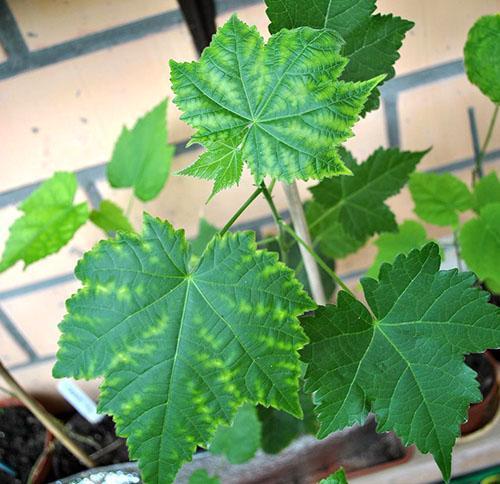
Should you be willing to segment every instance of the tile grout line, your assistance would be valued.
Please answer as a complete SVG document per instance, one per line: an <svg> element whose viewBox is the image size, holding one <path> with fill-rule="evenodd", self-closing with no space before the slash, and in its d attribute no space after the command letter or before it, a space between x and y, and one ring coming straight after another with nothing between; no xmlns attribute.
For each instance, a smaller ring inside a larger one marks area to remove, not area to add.
<svg viewBox="0 0 500 484"><path fill-rule="evenodd" d="M14 323L3 309L0 306L0 323L3 327L9 334L29 359L30 361L34 361L39 357L31 345L18 329Z"/></svg>

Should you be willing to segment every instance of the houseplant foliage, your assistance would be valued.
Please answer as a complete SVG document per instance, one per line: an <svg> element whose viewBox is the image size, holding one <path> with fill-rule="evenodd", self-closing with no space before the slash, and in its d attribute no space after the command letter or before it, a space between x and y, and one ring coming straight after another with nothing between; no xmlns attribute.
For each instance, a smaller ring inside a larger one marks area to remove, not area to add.
<svg viewBox="0 0 500 484"><path fill-rule="evenodd" d="M397 231L396 219L384 201L403 187L425 153L378 149L361 164L342 146L359 117L378 105L377 85L394 74L393 66L404 35L413 23L388 15L374 15L375 1L320 0L308 11L300 0L267 1L272 36L266 44L258 32L234 16L218 31L198 62L170 64L175 101L184 119L195 131L190 142L202 145L206 151L183 174L215 181L212 195L239 182L245 163L253 175L257 189L220 231L202 222L200 238L192 243L168 222L145 214L141 234L131 231L120 208L105 203L90 218L107 233L118 232L86 253L75 269L82 288L68 300L54 376L82 378L103 377L99 409L113 416L119 433L127 438L131 457L138 460L145 483L170 482L199 445L228 455L227 435L237 435L254 416L256 404L261 423L306 418L305 430L323 436L365 419L369 411L376 414L380 431L394 430L403 440L433 454L446 480L451 476L451 450L469 404L480 398L473 372L462 362L465 353L500 345L500 314L474 286L473 274L439 270L439 251L414 225L403 230L418 234L418 249L412 251L405 240L390 240L387 254L379 260L380 270L362 282L367 304L359 302L320 255L337 258L358 249L373 234ZM163 119L154 110L137 123L131 132L125 130L114 152L123 154L123 163L113 159L107 172L112 186L133 188L138 198L148 200L158 192L157 180L166 180L165 167L128 153L166 140L149 132L150 121ZM342 288L334 305L317 306L302 287L287 256L285 234L312 254L326 273ZM313 240L312 248L279 216L271 195L276 181L318 179L305 210ZM258 197L263 195L280 230L276 240L281 253L259 248L254 233L228 231L243 211ZM261 429L268 450L276 451L288 443ZM466 207L483 204L484 192L468 197ZM238 462L255 451L247 448L232 459ZM170 163L171 150L159 149L162 161ZM340 471L328 482L346 482ZM202 471L197 477L209 479Z"/></svg>

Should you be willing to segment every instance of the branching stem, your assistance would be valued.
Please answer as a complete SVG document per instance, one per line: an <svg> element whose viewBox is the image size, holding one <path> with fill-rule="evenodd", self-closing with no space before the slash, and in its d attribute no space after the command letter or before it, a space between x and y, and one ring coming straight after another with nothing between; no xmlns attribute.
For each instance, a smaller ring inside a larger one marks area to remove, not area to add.
<svg viewBox="0 0 500 484"><path fill-rule="evenodd" d="M225 234L241 215L251 204L258 196L262 190L259 186L241 206L221 230L219 233L221 236Z"/></svg>
<svg viewBox="0 0 500 484"><path fill-rule="evenodd" d="M478 179L482 177L483 172L482 167L482 163L492 136L494 127L496 122L500 106L498 103L493 112L492 118L491 118L486 136L480 151L475 158L475 167L473 175L473 184Z"/></svg>

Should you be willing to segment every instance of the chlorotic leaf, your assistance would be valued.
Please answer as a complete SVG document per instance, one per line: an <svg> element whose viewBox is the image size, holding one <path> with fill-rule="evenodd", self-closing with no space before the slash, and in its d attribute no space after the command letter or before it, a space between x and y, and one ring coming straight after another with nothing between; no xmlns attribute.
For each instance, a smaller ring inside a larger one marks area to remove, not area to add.
<svg viewBox="0 0 500 484"><path fill-rule="evenodd" d="M345 292L339 292L338 306L327 306L316 311L314 318L303 318L303 326L311 342L303 351L303 359L308 365L305 391L314 392L320 426L319 436L324 437L332 432L363 421L369 412L375 413L379 431L394 430L406 444L415 443L422 452L432 452L445 480L450 479L452 447L467 416L467 406L482 399L474 372L464 364L464 354L500 346L500 309L487 303L489 294L475 287L475 275L456 270L438 271L441 263L437 244L430 243L423 248L398 257L393 265L382 264L378 281L370 278L361 279L364 293L375 319L361 303Z"/></svg>
<svg viewBox="0 0 500 484"><path fill-rule="evenodd" d="M334 473L329 476L325 479L321 480L319 484L348 484L347 478L345 472L343 468L340 468Z"/></svg>
<svg viewBox="0 0 500 484"><path fill-rule="evenodd" d="M87 220L89 215L87 203L74 204L74 199L77 189L77 181L74 173L62 172L57 172L30 195L18 208L24 213L10 228L10 234L5 247L0 265L0 272L4 271L20 260L27 266L45 257L58 251L69 242L75 233Z"/></svg>
<svg viewBox="0 0 500 484"><path fill-rule="evenodd" d="M467 75L470 81L474 84L487 96L496 104L500 104L500 64L497 59L500 59L500 13L479 18L470 30L468 36L464 49L464 60Z"/></svg>
<svg viewBox="0 0 500 484"><path fill-rule="evenodd" d="M242 152L237 139L229 139L227 140L219 140L207 145L209 149L199 157L195 163L180 171L179 175L186 175L215 181L212 193L210 199L220 191L238 183L241 177L243 165Z"/></svg>
<svg viewBox="0 0 500 484"><path fill-rule="evenodd" d="M261 435L261 423L257 416L256 407L250 404L246 404L239 408L231 425L220 425L217 429L209 447L210 452L214 454L223 454L231 464L241 464L251 459L260 447Z"/></svg>
<svg viewBox="0 0 500 484"><path fill-rule="evenodd" d="M459 233L460 253L469 268L474 271L481 280L483 280L491 291L496 293L500 293L500 203L491 203L482 208L479 217L466 222Z"/></svg>
<svg viewBox="0 0 500 484"><path fill-rule="evenodd" d="M376 277L382 264L387 262L392 263L399 254L408 254L411 250L420 248L429 242L425 228L418 222L411 220L407 220L398 226L398 232L392 233L382 233L374 243L378 248L378 252L374 262L365 275L371 277Z"/></svg>
<svg viewBox="0 0 500 484"><path fill-rule="evenodd" d="M216 476L210 476L205 469L199 469L192 473L189 479L189 484L220 484L220 479Z"/></svg>
<svg viewBox="0 0 500 484"><path fill-rule="evenodd" d="M307 205L307 216L311 232L315 243L319 243L324 253L333 257L341 257L361 246L373 233L398 230L394 215L385 203L386 199L395 194L402 188L417 165L427 152L407 152L394 149L385 149L379 148L364 163L357 165L351 155L344 151L343 159L352 172L353 176L345 176L326 179L310 189L314 199Z"/></svg>
<svg viewBox="0 0 500 484"><path fill-rule="evenodd" d="M328 30L316 30L306 27L291 31L285 30L271 37L267 45L256 29L233 17L220 28L198 62L184 63L171 62L171 79L175 95L174 102L184 114L180 117L197 131L192 141L204 145L210 154L207 159L217 159L217 142L222 141L240 152L237 156L247 162L258 184L267 175L288 182L298 179L321 178L348 172L337 153L336 147L352 135L352 126L357 120L367 97L384 76L357 83L338 81L347 61L339 52L342 41L336 32ZM204 177L213 176L219 183L219 171L203 171ZM189 169L193 175L201 170L197 163Z"/></svg>
<svg viewBox="0 0 500 484"><path fill-rule="evenodd" d="M124 127L115 145L111 160L107 166L107 177L111 186L117 188L133 188L135 196L144 202L154 199L163 188L169 175L172 159L175 151L173 146L168 144L167 139L166 113L167 109L167 100L164 100L137 121L131 130Z"/></svg>
<svg viewBox="0 0 500 484"><path fill-rule="evenodd" d="M298 384L301 370L297 351L307 342L297 318L302 313L315 307L289 269L277 260L277 254L257 250L253 232L228 233L213 239L195 265L190 265L191 253L182 231L175 231L170 224L145 215L143 235L125 234L101 242L81 260L76 269L76 275L83 283L83 288L67 302L68 312L60 326L62 334L54 372L55 377L93 378L104 375L99 409L114 416L119 434L127 437L131 459L138 459L144 480L149 483L169 482L173 479L182 463L190 459L197 446L206 446L219 424L231 422L238 407L245 402L270 406L301 416L298 394Z"/></svg>
<svg viewBox="0 0 500 484"><path fill-rule="evenodd" d="M473 194L473 200L474 209L478 212L489 203L500 203L500 182L498 179L496 172L492 172L478 180L474 187Z"/></svg>
<svg viewBox="0 0 500 484"><path fill-rule="evenodd" d="M411 177L409 183L409 187L415 206L415 212L422 220L436 225L445 226L450 225L454 227L458 225L460 213L472 208L473 204L473 198L466 184L455 176L449 173L440 174L428 173L414 173Z"/></svg>
<svg viewBox="0 0 500 484"><path fill-rule="evenodd" d="M398 52L407 31L413 27L414 23L401 18L390 15L372 15L376 8L375 0L319 0L305 8L302 0L266 0L268 17L271 21L269 28L271 33L275 33L284 28L289 29L307 26L318 29L324 28L334 30L340 33L345 42L340 53L350 60L340 78L346 81L363 81L382 74L386 75L386 81L393 77L395 73L393 66L400 56ZM380 92L376 88L371 94L365 106L365 112L378 108Z"/></svg>
<svg viewBox="0 0 500 484"><path fill-rule="evenodd" d="M199 257L201 256L208 244L212 239L218 232L219 230L205 219L201 218L199 222L199 225L197 237L191 241L191 251L194 256Z"/></svg>
<svg viewBox="0 0 500 484"><path fill-rule="evenodd" d="M98 210L93 210L90 214L90 220L97 226L107 233L119 231L129 232L133 232L134 229L129 220L121 208L110 200L102 200Z"/></svg>

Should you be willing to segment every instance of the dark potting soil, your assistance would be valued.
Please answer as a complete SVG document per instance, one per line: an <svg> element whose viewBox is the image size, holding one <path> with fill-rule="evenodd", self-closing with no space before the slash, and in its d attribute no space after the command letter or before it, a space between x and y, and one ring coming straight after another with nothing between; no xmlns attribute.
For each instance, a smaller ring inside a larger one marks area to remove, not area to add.
<svg viewBox="0 0 500 484"><path fill-rule="evenodd" d="M33 466L43 450L46 436L46 432L44 428L32 414L30 411L23 407L8 407L4 408L0 408L0 462L6 465L17 473L16 477L12 477L0 469L0 482L3 484L16 484L25 483Z"/></svg>
<svg viewBox="0 0 500 484"><path fill-rule="evenodd" d="M107 417L97 424L92 424L76 413L68 421L66 425L73 434L73 438L86 453L91 456L98 466L102 466L120 463L124 462L128 462L129 458L125 440L116 436L114 423L111 418ZM52 470L49 476L49 481L73 475L87 469L83 465L64 448L61 444L57 442L54 452Z"/></svg>
<svg viewBox="0 0 500 484"><path fill-rule="evenodd" d="M483 399L488 395L492 387L493 387L496 376L495 371L491 363L485 355L484 353L474 353L465 356L465 363L477 373L476 379L477 379L480 385L480 389Z"/></svg>

